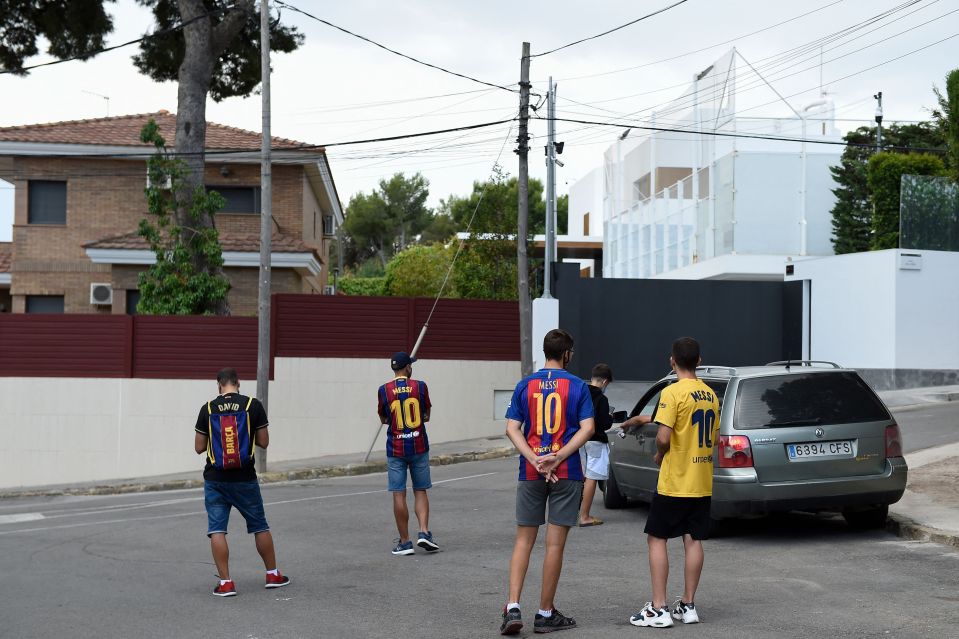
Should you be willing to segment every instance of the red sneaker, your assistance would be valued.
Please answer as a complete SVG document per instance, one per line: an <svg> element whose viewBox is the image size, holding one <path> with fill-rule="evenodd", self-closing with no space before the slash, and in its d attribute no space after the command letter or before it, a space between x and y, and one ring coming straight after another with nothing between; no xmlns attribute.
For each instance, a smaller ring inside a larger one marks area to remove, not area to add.
<svg viewBox="0 0 959 639"><path fill-rule="evenodd" d="M228 597L237 595L235 584L231 579L225 583L216 585L218 586L212 590L212 594L221 597Z"/></svg>
<svg viewBox="0 0 959 639"><path fill-rule="evenodd" d="M270 589L283 587L289 585L291 581L290 577L282 575L278 572L277 576L267 572L266 577L265 588Z"/></svg>

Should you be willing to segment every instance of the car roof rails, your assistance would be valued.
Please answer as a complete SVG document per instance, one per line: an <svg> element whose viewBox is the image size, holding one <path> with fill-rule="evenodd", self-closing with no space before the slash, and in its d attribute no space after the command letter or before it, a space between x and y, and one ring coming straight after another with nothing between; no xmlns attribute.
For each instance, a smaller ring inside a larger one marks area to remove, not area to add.
<svg viewBox="0 0 959 639"><path fill-rule="evenodd" d="M813 367L815 365L823 365L830 366L835 369L839 369L843 367L834 362L822 360L781 360L783 361L778 361L767 363L766 366L785 366L788 370L792 365Z"/></svg>
<svg viewBox="0 0 959 639"><path fill-rule="evenodd" d="M733 367L709 365L696 366L696 371L707 374L716 373L722 373L731 377L737 375L737 369ZM675 371L670 371L666 376L674 376L676 375Z"/></svg>

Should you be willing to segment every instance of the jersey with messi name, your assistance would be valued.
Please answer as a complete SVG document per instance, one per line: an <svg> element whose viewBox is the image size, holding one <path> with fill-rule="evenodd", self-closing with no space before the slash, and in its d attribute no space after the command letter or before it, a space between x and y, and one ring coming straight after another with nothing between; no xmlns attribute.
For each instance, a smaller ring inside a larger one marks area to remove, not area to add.
<svg viewBox="0 0 959 639"><path fill-rule="evenodd" d="M579 430L581 421L594 416L593 406L587 384L582 380L562 369L543 368L524 379L517 385L506 413L506 418L521 422L526 441L537 456L558 452ZM584 480L579 450L557 466L555 472L559 479ZM519 481L540 480L545 479L523 456L520 456Z"/></svg>
<svg viewBox="0 0 959 639"><path fill-rule="evenodd" d="M662 390L654 421L671 428L670 447L664 456L659 473L657 492L662 495L677 497L702 497L711 496L713 479L713 451L719 435L719 404L715 392L700 379L682 379Z"/></svg>
<svg viewBox="0 0 959 639"><path fill-rule="evenodd" d="M378 413L387 425L387 457L408 457L428 452L429 447L424 418L430 413L431 405L427 385L422 381L399 377L379 387L378 393Z"/></svg>

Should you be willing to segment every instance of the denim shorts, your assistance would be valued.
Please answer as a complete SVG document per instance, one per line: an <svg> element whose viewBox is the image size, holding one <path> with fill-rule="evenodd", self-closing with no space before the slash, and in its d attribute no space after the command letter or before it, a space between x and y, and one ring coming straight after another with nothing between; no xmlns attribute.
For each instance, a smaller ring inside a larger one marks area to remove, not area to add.
<svg viewBox="0 0 959 639"><path fill-rule="evenodd" d="M257 480L246 482L221 482L206 480L204 487L205 505L208 517L208 536L217 533L227 534L228 523L231 507L236 508L245 519L248 533L252 534L269 530L269 526L265 517L264 507L259 485Z"/></svg>
<svg viewBox="0 0 959 639"><path fill-rule="evenodd" d="M428 452L406 457L388 457L388 491L393 492L406 492L407 469L411 477L414 490L425 490L431 488L429 457Z"/></svg>

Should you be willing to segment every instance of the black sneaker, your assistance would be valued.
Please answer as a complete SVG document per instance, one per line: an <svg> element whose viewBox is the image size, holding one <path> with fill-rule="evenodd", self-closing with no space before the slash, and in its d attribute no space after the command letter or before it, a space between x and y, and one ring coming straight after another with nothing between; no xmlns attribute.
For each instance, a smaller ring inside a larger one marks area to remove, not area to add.
<svg viewBox="0 0 959 639"><path fill-rule="evenodd" d="M521 619L521 613L519 608L508 609L504 609L502 616L503 620L500 629L501 635L511 635L518 634L523 627L523 623Z"/></svg>
<svg viewBox="0 0 959 639"><path fill-rule="evenodd" d="M575 620L564 615L554 608L550 617L544 617L537 613L534 619L534 633L546 633L566 629L575 628L576 624Z"/></svg>

